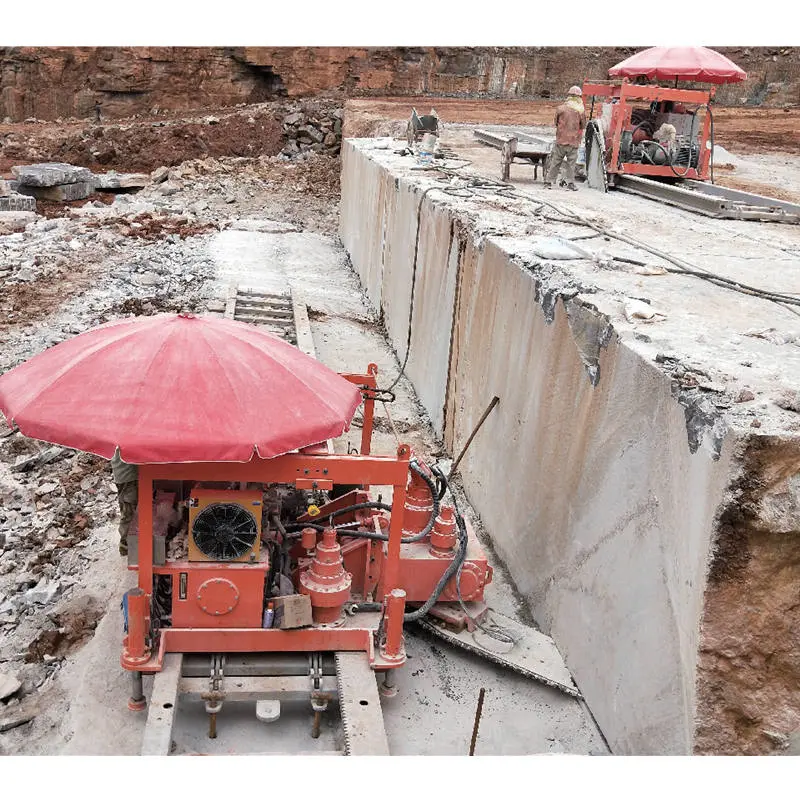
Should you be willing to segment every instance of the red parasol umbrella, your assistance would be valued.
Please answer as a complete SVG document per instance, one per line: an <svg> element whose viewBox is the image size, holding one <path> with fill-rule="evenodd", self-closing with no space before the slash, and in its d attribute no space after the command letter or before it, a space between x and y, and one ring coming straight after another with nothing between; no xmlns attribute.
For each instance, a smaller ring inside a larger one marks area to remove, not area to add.
<svg viewBox="0 0 800 800"><path fill-rule="evenodd" d="M346 430L361 399L359 388L278 337L246 324L220 318L164 314L112 322L88 331L47 350L0 376L0 411L27 436L111 458L118 446L123 460L129 463L174 463L200 461L249 461L255 452L265 459L338 436Z"/></svg>
<svg viewBox="0 0 800 800"><path fill-rule="evenodd" d="M643 75L649 79L665 80L680 80L719 84L743 81L747 76L745 72L725 56L711 49L704 47L653 47L637 53L609 69L609 76L635 78Z"/></svg>

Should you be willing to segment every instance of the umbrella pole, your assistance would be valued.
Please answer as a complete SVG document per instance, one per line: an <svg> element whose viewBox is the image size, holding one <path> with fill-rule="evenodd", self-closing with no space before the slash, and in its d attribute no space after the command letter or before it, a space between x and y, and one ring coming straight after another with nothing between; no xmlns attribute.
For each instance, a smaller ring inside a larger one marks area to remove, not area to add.
<svg viewBox="0 0 800 800"><path fill-rule="evenodd" d="M153 486L147 465L140 465L138 471L138 561L139 587L149 596L152 592L153 570L153 548L152 525L153 521L152 490Z"/></svg>

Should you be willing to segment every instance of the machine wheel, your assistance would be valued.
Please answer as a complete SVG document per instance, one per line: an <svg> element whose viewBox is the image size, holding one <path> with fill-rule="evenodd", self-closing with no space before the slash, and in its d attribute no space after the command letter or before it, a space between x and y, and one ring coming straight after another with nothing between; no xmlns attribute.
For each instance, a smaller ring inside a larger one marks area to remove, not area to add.
<svg viewBox="0 0 800 800"><path fill-rule="evenodd" d="M608 177L605 164L605 143L601 125L598 120L590 120L587 124L584 137L585 147L585 160L586 180L588 187L606 192L608 188Z"/></svg>

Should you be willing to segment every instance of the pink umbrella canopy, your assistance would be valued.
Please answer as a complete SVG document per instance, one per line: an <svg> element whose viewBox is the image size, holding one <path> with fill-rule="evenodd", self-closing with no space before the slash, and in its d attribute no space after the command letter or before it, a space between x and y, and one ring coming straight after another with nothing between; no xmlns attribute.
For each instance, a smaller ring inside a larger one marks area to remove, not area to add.
<svg viewBox="0 0 800 800"><path fill-rule="evenodd" d="M249 461L254 453L267 459L343 434L363 397L356 386L278 337L246 324L222 318L163 314L112 322L90 330L45 351L0 376L0 411L27 436L111 458L119 447L121 459L132 464L210 461Z"/></svg>
<svg viewBox="0 0 800 800"><path fill-rule="evenodd" d="M704 47L653 47L635 54L609 69L609 76L634 78L644 76L649 79L669 81L678 79L689 81L720 84L744 81L747 76L745 72L729 59L714 50Z"/></svg>

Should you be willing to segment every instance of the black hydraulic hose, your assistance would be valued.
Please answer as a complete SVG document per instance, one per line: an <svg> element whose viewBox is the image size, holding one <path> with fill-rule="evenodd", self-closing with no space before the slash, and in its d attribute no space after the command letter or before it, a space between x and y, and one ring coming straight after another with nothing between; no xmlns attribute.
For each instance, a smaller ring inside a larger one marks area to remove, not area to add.
<svg viewBox="0 0 800 800"><path fill-rule="evenodd" d="M408 622L415 621L426 615L432 606L437 602L439 597L447 584L460 569L466 558L467 547L468 539L467 541L466 529L463 523L459 524L457 516L457 529L459 532L459 545L457 553L441 577L428 600L421 606L413 611L404 614L404 621Z"/></svg>
<svg viewBox="0 0 800 800"><path fill-rule="evenodd" d="M364 531L351 531L347 526L356 523L348 523L341 526L333 526L333 529L341 534L353 538L367 539L381 541L388 541L388 535ZM309 528L321 533L331 528L331 526L308 522L306 523L293 523L286 526L289 531L286 538L293 539L299 539L302 535L302 529Z"/></svg>
<svg viewBox="0 0 800 800"><path fill-rule="evenodd" d="M401 543L411 543L420 541L429 535L439 514L440 504L436 486L413 458L409 463L409 467L425 482L431 494L433 508L429 519L424 528L418 533L412 536L402 538ZM382 510L391 511L393 506L381 503L366 502L349 506L326 516L335 516L348 512L368 508L376 508ZM384 541L388 541L388 535L369 532L355 531L347 534L357 538L364 538Z"/></svg>
<svg viewBox="0 0 800 800"><path fill-rule="evenodd" d="M371 501L351 505L324 515L327 518L338 516L350 512L365 509L375 509L388 511L392 511L392 506L387 504Z"/></svg>
<svg viewBox="0 0 800 800"><path fill-rule="evenodd" d="M402 543L411 543L420 541L429 535L439 514L440 508L440 498L435 484L413 458L409 463L409 467L422 478L430 491L433 504L433 508L429 519L424 528L418 533L412 536L400 538ZM325 515L325 518L329 518L353 511L365 509L392 510L392 506L387 504L375 502L365 502L352 505L335 511ZM344 535L356 538L384 541L389 541L389 535L366 531L346 531L344 526L334 526L336 530L342 531ZM312 528L318 531L323 531L328 527L317 523L293 523L284 528L294 530L300 528L299 532L285 535L291 538L299 538L302 532L302 528Z"/></svg>
<svg viewBox="0 0 800 800"><path fill-rule="evenodd" d="M285 526L288 538L300 538L303 528L311 528L319 532L326 530L330 526L319 525L321 524L306 522L308 523L291 523Z"/></svg>
<svg viewBox="0 0 800 800"><path fill-rule="evenodd" d="M441 473L433 467L432 470L436 476L437 482L437 497L440 502L442 500L447 490L447 486L445 480L444 482L443 477L444 476L440 477Z"/></svg>
<svg viewBox="0 0 800 800"><path fill-rule="evenodd" d="M654 146L660 149L664 154L666 159L666 163L675 171L672 166L670 154L660 143L653 141L649 141L645 143L649 146ZM658 166L645 148L643 148L642 155L647 158L652 165Z"/></svg>
<svg viewBox="0 0 800 800"><path fill-rule="evenodd" d="M434 466L430 470L442 483L451 496L457 529L459 533L459 549L427 601L417 609L404 615L404 621L415 621L426 615L430 609L436 602L450 579L456 574L457 582L466 558L468 542L467 533L463 518L458 508L455 496L449 484L448 479L441 470Z"/></svg>

